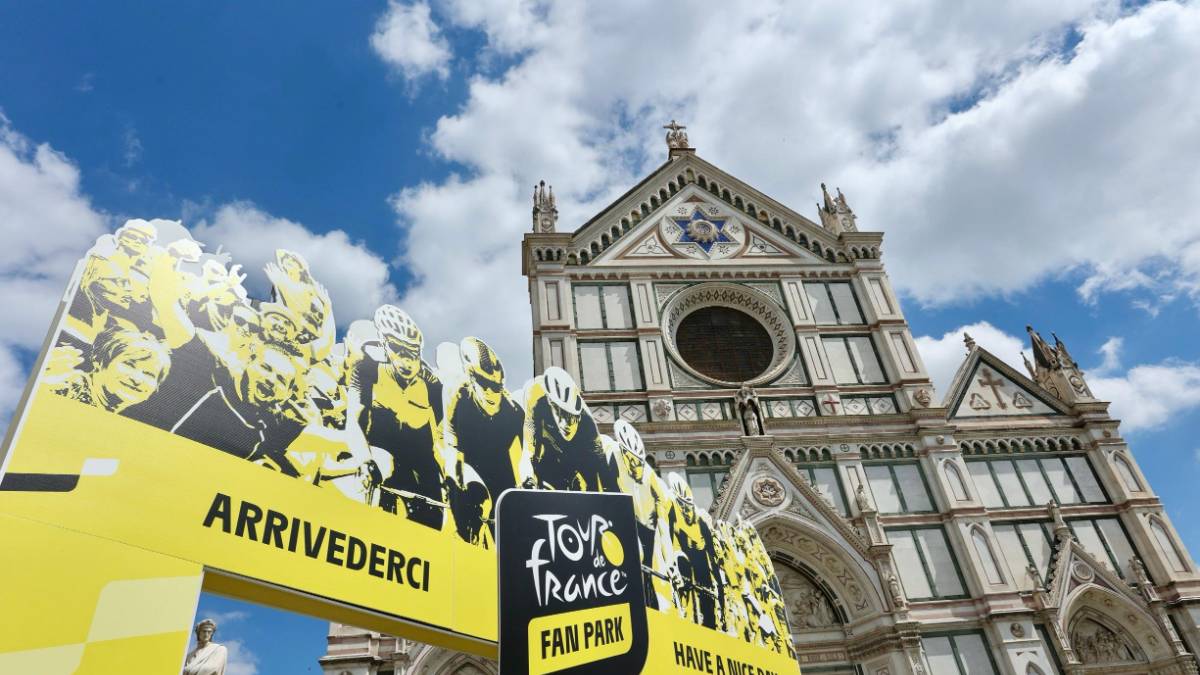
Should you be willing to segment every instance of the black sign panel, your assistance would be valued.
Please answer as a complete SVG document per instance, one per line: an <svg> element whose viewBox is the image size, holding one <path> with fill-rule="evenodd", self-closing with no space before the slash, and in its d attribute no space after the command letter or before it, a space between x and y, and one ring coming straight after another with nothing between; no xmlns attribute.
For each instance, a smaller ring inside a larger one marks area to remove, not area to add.
<svg viewBox="0 0 1200 675"><path fill-rule="evenodd" d="M504 493L497 509L497 541L499 581L499 654L501 675L639 673L645 661L648 647L647 621L633 501L628 495L557 491L511 490Z"/></svg>

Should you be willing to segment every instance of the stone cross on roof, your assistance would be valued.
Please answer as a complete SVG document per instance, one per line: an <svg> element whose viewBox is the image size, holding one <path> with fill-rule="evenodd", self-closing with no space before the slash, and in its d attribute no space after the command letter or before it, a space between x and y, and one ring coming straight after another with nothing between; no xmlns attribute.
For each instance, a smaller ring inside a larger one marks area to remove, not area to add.
<svg viewBox="0 0 1200 675"><path fill-rule="evenodd" d="M678 124L675 120L671 120L670 124L664 126L663 128L668 130L666 136L666 140L669 150L675 150L690 149L689 141L687 134L684 130L686 126Z"/></svg>

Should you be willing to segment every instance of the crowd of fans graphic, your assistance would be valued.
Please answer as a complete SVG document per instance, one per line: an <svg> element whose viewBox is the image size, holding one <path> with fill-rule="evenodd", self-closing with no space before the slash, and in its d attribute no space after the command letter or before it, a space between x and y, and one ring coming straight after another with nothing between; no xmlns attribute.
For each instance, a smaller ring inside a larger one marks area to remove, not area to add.
<svg viewBox="0 0 1200 675"><path fill-rule="evenodd" d="M494 546L493 502L508 488L626 492L634 497L647 606L791 655L782 594L764 546L751 525L712 520L696 507L688 482L677 472L664 481L648 463L643 442L632 425L618 419L612 437L601 434L570 374L552 367L526 385L520 400L507 388L502 361L488 345L473 336L461 341L447 365L439 349L436 369L424 359L422 331L409 315L391 304L378 308L372 321L353 322L339 343L331 301L301 255L280 249L265 271L273 287L271 301L250 300L242 284L246 277L223 253L206 253L178 222L134 220L99 240L87 256L59 335L46 360L40 386L59 395L143 422L431 528L454 533L472 545Z"/></svg>

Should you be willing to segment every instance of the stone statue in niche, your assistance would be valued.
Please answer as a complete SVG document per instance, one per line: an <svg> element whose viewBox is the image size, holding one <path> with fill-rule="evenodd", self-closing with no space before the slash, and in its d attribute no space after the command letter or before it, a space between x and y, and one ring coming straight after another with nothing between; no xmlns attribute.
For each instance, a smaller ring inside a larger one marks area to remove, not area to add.
<svg viewBox="0 0 1200 675"><path fill-rule="evenodd" d="M893 574L888 579L888 587L894 606L898 609L906 606L906 599L900 585L897 575Z"/></svg>
<svg viewBox="0 0 1200 675"><path fill-rule="evenodd" d="M736 396L736 407L743 426L744 435L749 436L765 435L765 430L762 419L762 411L759 399L756 392L747 385L743 384Z"/></svg>
<svg viewBox="0 0 1200 675"><path fill-rule="evenodd" d="M829 628L840 625L837 615L827 596L806 577L788 566L778 564L776 571L793 631Z"/></svg>
<svg viewBox="0 0 1200 675"><path fill-rule="evenodd" d="M1141 585L1149 582L1148 574L1145 567L1140 558L1134 557L1130 559L1130 564L1129 564L1132 576L1137 585Z"/></svg>
<svg viewBox="0 0 1200 675"><path fill-rule="evenodd" d="M855 494L856 505L861 513L875 512L875 510L866 492L865 485L860 483Z"/></svg>
<svg viewBox="0 0 1200 675"><path fill-rule="evenodd" d="M195 627L196 646L187 656L183 670L181 675L225 675L227 661L227 648L212 641L217 628L216 623L210 619L202 619Z"/></svg>

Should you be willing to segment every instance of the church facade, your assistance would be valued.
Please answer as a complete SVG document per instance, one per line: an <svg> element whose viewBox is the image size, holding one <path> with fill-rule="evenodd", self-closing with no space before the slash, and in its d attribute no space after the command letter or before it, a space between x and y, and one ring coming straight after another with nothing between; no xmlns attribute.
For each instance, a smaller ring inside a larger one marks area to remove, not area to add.
<svg viewBox="0 0 1200 675"><path fill-rule="evenodd" d="M559 231L554 194L542 184L534 190L532 229L521 244L532 309L534 370L563 367L581 384L593 416L606 432L621 418L636 425L659 472L686 475L698 505L720 518L753 522L772 555L786 603L794 644L804 674L921 675L1179 674L1200 672L1200 574L1103 402L1096 400L1063 341L1029 329L1033 359L1021 373L965 336L963 362L947 391L935 393L881 261L883 234L861 230L844 194L825 191L813 221L697 156L683 127L668 125L666 162L600 213L574 230ZM333 624L322 668L330 675L471 675L496 672L490 661Z"/></svg>

